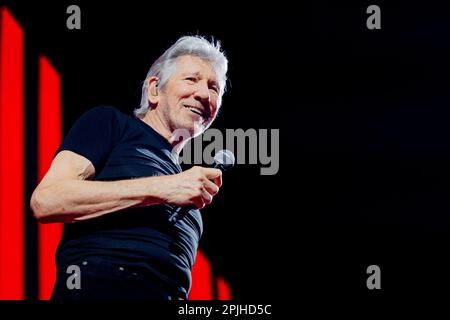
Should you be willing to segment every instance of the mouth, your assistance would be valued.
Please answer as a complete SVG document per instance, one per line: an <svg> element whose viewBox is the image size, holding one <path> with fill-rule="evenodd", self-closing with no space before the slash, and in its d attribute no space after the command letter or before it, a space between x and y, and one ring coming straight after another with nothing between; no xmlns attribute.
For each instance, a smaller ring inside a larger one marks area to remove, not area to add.
<svg viewBox="0 0 450 320"><path fill-rule="evenodd" d="M195 114L199 115L200 116L205 120L208 119L208 114L203 109L193 106L187 105L183 105L184 107L189 109L189 110Z"/></svg>

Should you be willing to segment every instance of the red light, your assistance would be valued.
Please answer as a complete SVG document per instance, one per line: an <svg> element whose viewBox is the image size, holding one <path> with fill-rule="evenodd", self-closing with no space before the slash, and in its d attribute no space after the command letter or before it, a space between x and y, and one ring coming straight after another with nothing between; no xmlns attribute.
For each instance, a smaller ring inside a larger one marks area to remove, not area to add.
<svg viewBox="0 0 450 320"><path fill-rule="evenodd" d="M230 288L228 284L223 277L219 276L218 278L217 276L217 284L218 296L218 300L231 300L232 298L231 292Z"/></svg>
<svg viewBox="0 0 450 320"><path fill-rule="evenodd" d="M192 287L189 296L189 300L212 300L213 296L212 291L212 274L211 267L210 263L204 254L198 249L195 263L192 272Z"/></svg>
<svg viewBox="0 0 450 320"><path fill-rule="evenodd" d="M0 299L24 299L24 177L24 75L23 30L6 8L1 8L0 59Z"/></svg>
<svg viewBox="0 0 450 320"><path fill-rule="evenodd" d="M54 67L51 65L46 57L41 56L39 59L39 90L38 113L38 179L41 180L49 168L53 158L53 156L60 144L62 135L61 104L61 83L60 76ZM38 236L39 242L38 246L39 260L39 299L49 299L56 279L55 253L62 233L62 224L39 224L38 229Z"/></svg>

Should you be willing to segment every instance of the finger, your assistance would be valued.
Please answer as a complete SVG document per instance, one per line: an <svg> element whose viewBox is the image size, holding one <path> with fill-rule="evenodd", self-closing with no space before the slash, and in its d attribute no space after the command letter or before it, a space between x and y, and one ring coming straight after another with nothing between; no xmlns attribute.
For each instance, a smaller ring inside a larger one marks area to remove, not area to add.
<svg viewBox="0 0 450 320"><path fill-rule="evenodd" d="M205 205L203 198L203 196L195 198L193 202L194 202L195 207L198 209L202 209Z"/></svg>
<svg viewBox="0 0 450 320"><path fill-rule="evenodd" d="M209 180L205 180L204 183L204 187L207 191L207 192L213 196L215 196L219 191L219 187L213 182Z"/></svg>
<svg viewBox="0 0 450 320"><path fill-rule="evenodd" d="M219 176L214 179L213 180L214 184L220 188L222 185L222 175Z"/></svg>
<svg viewBox="0 0 450 320"><path fill-rule="evenodd" d="M205 168L206 171L205 174L209 181L210 180L214 182L214 184L215 184L220 188L222 184L222 171L218 169L210 168Z"/></svg>
<svg viewBox="0 0 450 320"><path fill-rule="evenodd" d="M202 196L204 204L210 204L212 202L213 196L205 189L207 188L203 188L202 191Z"/></svg>
<svg viewBox="0 0 450 320"><path fill-rule="evenodd" d="M212 180L217 179L217 178L222 176L222 171L218 169L212 168L204 168L205 170L204 172L208 180Z"/></svg>

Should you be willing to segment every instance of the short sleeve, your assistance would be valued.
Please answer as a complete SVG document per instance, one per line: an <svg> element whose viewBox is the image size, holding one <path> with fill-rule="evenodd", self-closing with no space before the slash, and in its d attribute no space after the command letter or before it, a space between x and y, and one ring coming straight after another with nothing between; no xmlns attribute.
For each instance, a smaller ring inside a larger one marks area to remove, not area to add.
<svg viewBox="0 0 450 320"><path fill-rule="evenodd" d="M120 139L126 121L119 116L125 116L113 107L101 106L92 109L83 114L75 123L66 136L55 154L63 150L68 150L76 153L90 160L98 173L103 166L111 151Z"/></svg>

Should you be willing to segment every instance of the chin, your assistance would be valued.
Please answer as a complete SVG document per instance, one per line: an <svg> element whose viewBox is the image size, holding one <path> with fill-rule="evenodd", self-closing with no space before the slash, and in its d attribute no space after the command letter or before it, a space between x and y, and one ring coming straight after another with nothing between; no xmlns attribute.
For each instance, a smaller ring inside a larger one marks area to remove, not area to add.
<svg viewBox="0 0 450 320"><path fill-rule="evenodd" d="M184 131L185 130L187 131L190 137L190 138L194 138L202 134L209 126L210 125L206 126L205 125L202 121L202 123L195 121L187 121L178 127L180 128Z"/></svg>
<svg viewBox="0 0 450 320"><path fill-rule="evenodd" d="M194 138L202 134L207 128L202 124L194 123L194 125L191 132L192 133L192 137Z"/></svg>
<svg viewBox="0 0 450 320"><path fill-rule="evenodd" d="M183 125L179 125L177 130L179 130L179 134L185 137L186 138L194 138L202 133L203 132L202 128L204 127L198 125L197 123L190 122L188 123L184 123Z"/></svg>

